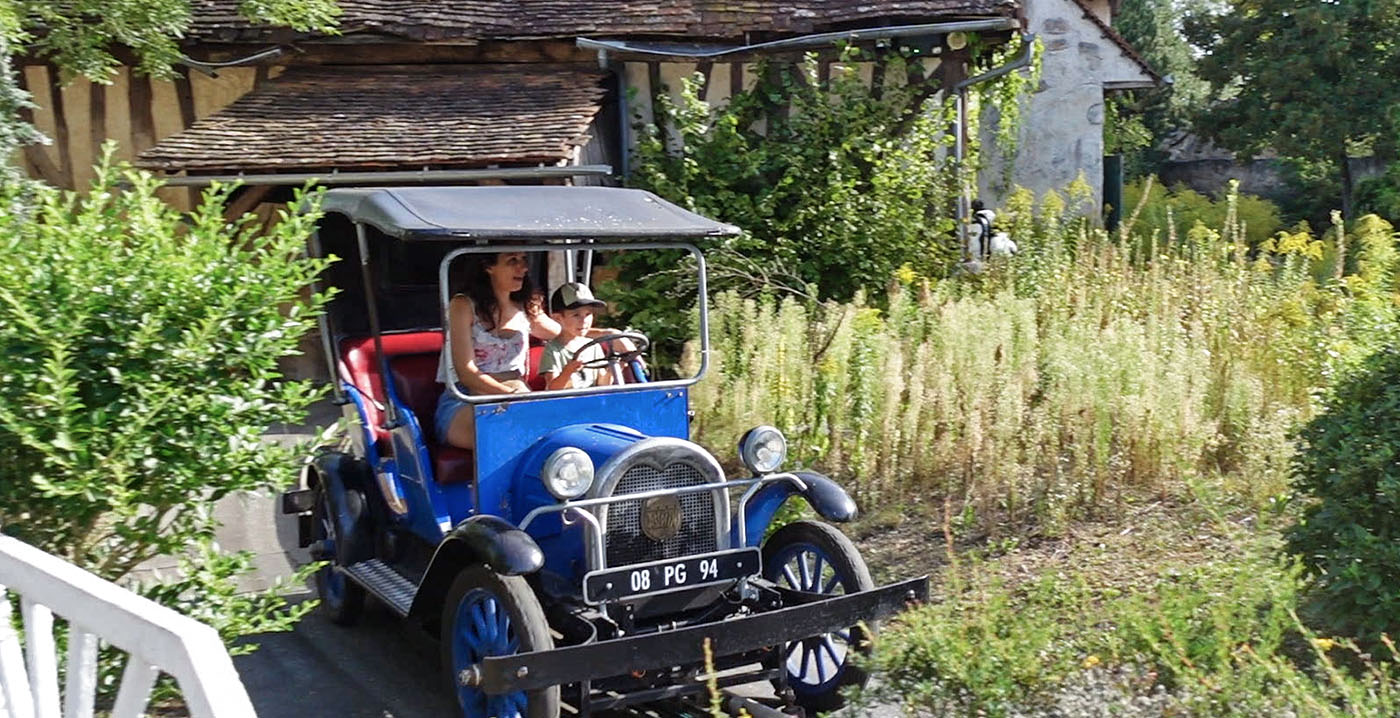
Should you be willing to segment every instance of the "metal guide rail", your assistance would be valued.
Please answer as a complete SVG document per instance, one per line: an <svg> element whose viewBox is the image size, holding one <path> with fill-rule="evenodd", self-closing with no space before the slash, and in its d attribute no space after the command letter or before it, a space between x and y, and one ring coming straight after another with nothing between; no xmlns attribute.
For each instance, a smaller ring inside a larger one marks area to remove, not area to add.
<svg viewBox="0 0 1400 718"><path fill-rule="evenodd" d="M657 632L535 652L484 658L480 665L479 685L486 694L500 694L597 679L600 665L616 675L665 667L701 663L705 658L705 645L708 638L714 656L725 656L757 650L891 616L912 602L928 600L928 584L926 576L882 587L752 615Z"/></svg>

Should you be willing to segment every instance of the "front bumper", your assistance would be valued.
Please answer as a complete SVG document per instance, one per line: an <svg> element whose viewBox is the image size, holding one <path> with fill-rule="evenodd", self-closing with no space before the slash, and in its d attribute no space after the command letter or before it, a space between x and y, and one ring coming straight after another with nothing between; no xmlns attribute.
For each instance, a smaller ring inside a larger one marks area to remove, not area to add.
<svg viewBox="0 0 1400 718"><path fill-rule="evenodd" d="M481 689L487 694L500 694L599 679L640 671L677 666L698 665L704 661L706 638L714 657L730 656L843 629L864 621L876 621L902 610L909 602L928 600L928 577L921 577L863 592L833 597L748 616L653 633L543 651L487 658L481 663Z"/></svg>

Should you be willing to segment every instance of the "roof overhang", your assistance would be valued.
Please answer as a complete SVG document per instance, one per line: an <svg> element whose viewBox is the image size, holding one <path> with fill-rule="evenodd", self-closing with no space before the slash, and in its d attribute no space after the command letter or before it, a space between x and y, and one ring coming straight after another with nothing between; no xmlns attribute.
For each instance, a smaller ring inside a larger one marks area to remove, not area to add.
<svg viewBox="0 0 1400 718"><path fill-rule="evenodd" d="M321 208L371 226L389 236L406 240L424 240L669 239L692 239L737 235L740 230L735 226L714 221L684 209L643 190L602 187L508 186L500 187L441 187L339 188L326 191Z"/></svg>
<svg viewBox="0 0 1400 718"><path fill-rule="evenodd" d="M369 43L397 38L413 42L460 43L494 40L570 39L578 36L695 39L742 41L754 33L790 36L824 32L858 25L871 26L977 17L1015 16L1018 9L1014 0L742 0L493 0L489 2L445 2L429 0L359 0L341 3L340 37L363 36ZM188 37L195 43L293 41L323 37L252 24L239 13L240 0L199 0L192 10Z"/></svg>
<svg viewBox="0 0 1400 718"><path fill-rule="evenodd" d="M589 127L604 105L608 75L591 65L503 65L455 66L295 66L223 108L140 153L137 164L145 168L192 175L231 174L392 171L551 166L574 162L575 149L589 139Z"/></svg>
<svg viewBox="0 0 1400 718"><path fill-rule="evenodd" d="M1155 88L1167 83L1164 81L1148 80L1146 81L1111 81L1103 83L1103 89L1107 91L1124 91Z"/></svg>

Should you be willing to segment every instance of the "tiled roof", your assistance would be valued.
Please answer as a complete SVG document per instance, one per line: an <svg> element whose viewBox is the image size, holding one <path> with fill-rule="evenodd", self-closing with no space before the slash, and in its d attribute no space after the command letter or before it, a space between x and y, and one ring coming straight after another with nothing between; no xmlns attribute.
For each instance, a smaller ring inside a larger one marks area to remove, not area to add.
<svg viewBox="0 0 1400 718"><path fill-rule="evenodd" d="M737 39L750 32L808 33L875 21L917 21L959 17L1012 15L1016 7L1014 0L732 0L482 0L474 3L451 0L341 0L340 31L345 34L373 33L415 40L474 40L592 36L678 36L713 39ZM238 0L193 0L191 38L200 41L254 41L266 39L272 30L251 26L237 14Z"/></svg>
<svg viewBox="0 0 1400 718"><path fill-rule="evenodd" d="M138 165L165 170L270 172L314 168L380 168L465 167L498 164L552 164L569 157L602 105L604 75L589 65L476 65L472 66L424 66L416 69L366 67L296 67L224 108L139 154Z"/></svg>

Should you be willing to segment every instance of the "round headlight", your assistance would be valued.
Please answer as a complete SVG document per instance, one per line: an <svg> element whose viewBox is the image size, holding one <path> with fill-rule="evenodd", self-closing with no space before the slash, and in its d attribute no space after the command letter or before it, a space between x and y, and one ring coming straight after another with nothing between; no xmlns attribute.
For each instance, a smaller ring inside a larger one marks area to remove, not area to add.
<svg viewBox="0 0 1400 718"><path fill-rule="evenodd" d="M741 459L747 468L756 474L766 474L776 471L783 463L786 457L787 445L785 437L778 429L764 425L750 430L742 438L739 445Z"/></svg>
<svg viewBox="0 0 1400 718"><path fill-rule="evenodd" d="M565 500L575 498L588 491L594 480L594 468L592 460L586 452L574 447L564 447L553 452L545 462L541 474L542 481L551 494L557 498Z"/></svg>

